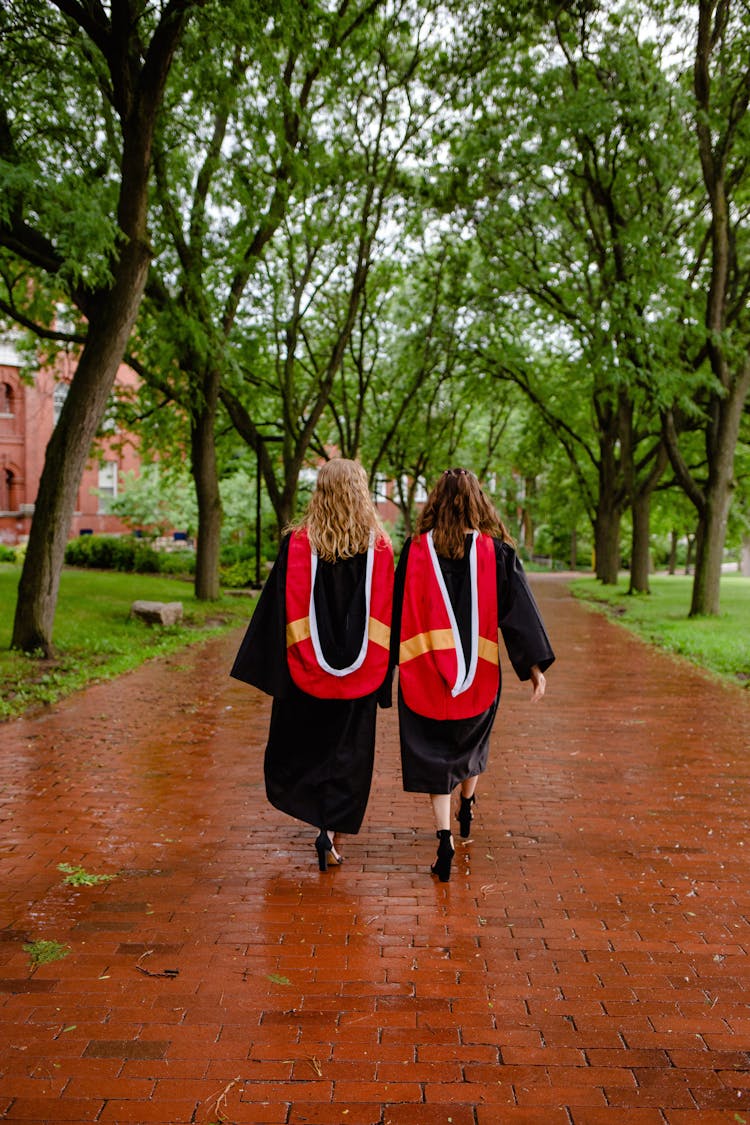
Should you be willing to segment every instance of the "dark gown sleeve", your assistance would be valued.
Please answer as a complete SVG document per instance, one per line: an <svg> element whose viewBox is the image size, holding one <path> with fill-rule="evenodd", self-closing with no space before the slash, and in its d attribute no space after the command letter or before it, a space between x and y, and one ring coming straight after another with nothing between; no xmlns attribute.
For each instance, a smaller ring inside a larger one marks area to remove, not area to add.
<svg viewBox="0 0 750 1125"><path fill-rule="evenodd" d="M406 569L411 538L407 538L403 546L395 573L393 596L390 641L390 659L388 672L378 695L378 703L380 707L387 708L392 706L392 691L394 672L399 662L400 636L403 599Z"/></svg>
<svg viewBox="0 0 750 1125"><path fill-rule="evenodd" d="M528 584L522 564L516 553L509 544L496 539L495 544L497 568L498 612L499 626L511 664L520 680L530 680L530 668L536 664L543 673L553 662L555 657L539 611Z"/></svg>
<svg viewBox="0 0 750 1125"><path fill-rule="evenodd" d="M285 589L287 562L290 535L282 541L279 555L267 579L230 673L232 677L254 686L278 699L288 697L293 686L286 659L286 630Z"/></svg>

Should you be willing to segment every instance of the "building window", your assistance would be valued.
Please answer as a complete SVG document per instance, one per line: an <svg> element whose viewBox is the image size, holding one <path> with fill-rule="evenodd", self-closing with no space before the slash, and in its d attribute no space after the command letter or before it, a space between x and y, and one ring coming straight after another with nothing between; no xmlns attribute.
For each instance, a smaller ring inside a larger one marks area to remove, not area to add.
<svg viewBox="0 0 750 1125"><path fill-rule="evenodd" d="M117 498L118 466L116 460L100 463L98 481L98 514L107 514L111 509L112 501Z"/></svg>
<svg viewBox="0 0 750 1125"><path fill-rule="evenodd" d="M14 480L13 473L7 469L0 469L0 512L7 512L11 511L11 498Z"/></svg>
<svg viewBox="0 0 750 1125"><path fill-rule="evenodd" d="M424 503L427 499L428 494L424 478L419 476L414 484L413 499L414 503ZM402 499L406 500L409 494L409 490L413 480L407 476L401 476L399 484L399 491Z"/></svg>
<svg viewBox="0 0 750 1125"><path fill-rule="evenodd" d="M13 390L10 384L3 381L0 385L0 415L14 415Z"/></svg>
<svg viewBox="0 0 750 1125"><path fill-rule="evenodd" d="M65 383L59 383L55 385L53 396L53 408L54 424L56 425L59 419L61 411L69 390L69 384Z"/></svg>
<svg viewBox="0 0 750 1125"><path fill-rule="evenodd" d="M381 503L388 500L388 479L386 475L382 473L377 473L374 478L373 483L373 489L372 493L375 503Z"/></svg>

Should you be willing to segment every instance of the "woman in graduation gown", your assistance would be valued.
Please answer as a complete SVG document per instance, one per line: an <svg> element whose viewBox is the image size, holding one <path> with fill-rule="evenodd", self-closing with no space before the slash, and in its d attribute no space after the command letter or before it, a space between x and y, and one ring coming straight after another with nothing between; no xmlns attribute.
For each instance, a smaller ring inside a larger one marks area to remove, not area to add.
<svg viewBox="0 0 750 1125"><path fill-rule="evenodd" d="M393 552L370 497L367 476L361 464L341 457L323 464L306 514L285 536L230 674L274 696L264 767L267 797L276 808L320 829L315 843L320 870L342 861L333 841L336 833L357 834L363 820L372 778L378 693L387 677L393 583Z"/></svg>
<svg viewBox="0 0 750 1125"><path fill-rule="evenodd" d="M399 664L399 720L404 790L430 794L439 844L432 872L448 882L455 848L450 828L451 794L460 785L460 803L457 815L462 837L469 837L478 776L486 769L490 734L500 698L499 629L511 664L520 680L531 680L533 703L543 698L545 688L544 672L555 659L547 635L509 534L472 472L459 467L444 472L433 489L420 516L415 536L404 545L395 579L391 662Z"/></svg>

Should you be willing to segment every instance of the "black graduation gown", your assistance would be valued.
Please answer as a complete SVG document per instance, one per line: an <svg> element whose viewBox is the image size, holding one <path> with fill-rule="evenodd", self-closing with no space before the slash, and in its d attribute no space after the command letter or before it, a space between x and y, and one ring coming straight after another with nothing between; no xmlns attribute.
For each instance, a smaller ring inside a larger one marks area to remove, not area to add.
<svg viewBox="0 0 750 1125"><path fill-rule="evenodd" d="M500 697L500 685L492 706L479 715L464 719L438 720L422 716L408 708L399 690L398 703L403 785L406 791L439 794L450 793L463 779L480 774L486 769L490 736ZM511 665L521 680L529 680L531 666L538 665L543 672L553 663L554 654L518 555L509 544L495 539L499 626ZM469 660L471 591L469 577L469 550L471 536L467 536L464 558L457 560L437 556L456 618L464 651ZM391 664L397 664L406 566L411 540L406 540L395 577Z"/></svg>
<svg viewBox="0 0 750 1125"><path fill-rule="evenodd" d="M377 692L356 700L322 700L301 691L292 680L286 660L286 627L285 594L289 540L287 536L262 592L230 674L273 696L271 720L264 762L267 799L282 812L320 828L354 835L359 831L367 804L373 772ZM350 664L359 650L365 624L365 588L366 558L366 553L332 563L318 561L314 595L322 650L328 662L336 668Z"/></svg>

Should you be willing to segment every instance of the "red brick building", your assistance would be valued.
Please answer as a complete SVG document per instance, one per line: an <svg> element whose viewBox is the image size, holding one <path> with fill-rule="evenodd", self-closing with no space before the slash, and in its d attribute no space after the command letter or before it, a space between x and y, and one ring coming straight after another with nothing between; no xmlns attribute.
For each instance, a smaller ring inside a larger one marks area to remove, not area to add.
<svg viewBox="0 0 750 1125"><path fill-rule="evenodd" d="M75 359L64 353L60 354L52 367L40 369L30 382L21 378L21 361L12 343L0 339L0 544L13 545L27 541L47 445L75 370ZM138 470L140 461L134 439L111 430L107 433L105 423L105 435L98 441L82 478L69 536L74 537L85 531L99 534L126 532L126 528L116 517L108 514L109 503L117 496L122 474L131 469ZM123 387L135 386L137 378L129 368L121 366L116 383Z"/></svg>

